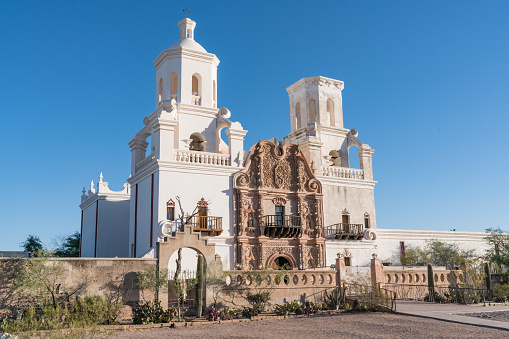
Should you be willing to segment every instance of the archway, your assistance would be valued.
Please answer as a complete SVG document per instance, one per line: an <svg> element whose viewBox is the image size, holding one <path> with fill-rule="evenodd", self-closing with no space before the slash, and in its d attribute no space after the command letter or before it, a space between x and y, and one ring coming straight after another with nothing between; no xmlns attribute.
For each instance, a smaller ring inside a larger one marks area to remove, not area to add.
<svg viewBox="0 0 509 339"><path fill-rule="evenodd" d="M187 247L182 247L174 251L169 260L168 265L168 307L177 307L179 295L181 298L181 306L185 314L196 314L197 299L199 287L196 280L198 274L198 257L203 256L201 252L195 249ZM202 276L205 280L206 272L206 262L203 258ZM203 281L202 289L202 305L204 304L205 288L205 281ZM180 270L177 270L177 265L179 250L181 255L180 266Z"/></svg>
<svg viewBox="0 0 509 339"><path fill-rule="evenodd" d="M275 270L278 270L284 268L291 269L289 270L297 269L297 265L293 257L290 255L282 253L274 253L268 260L268 265Z"/></svg>

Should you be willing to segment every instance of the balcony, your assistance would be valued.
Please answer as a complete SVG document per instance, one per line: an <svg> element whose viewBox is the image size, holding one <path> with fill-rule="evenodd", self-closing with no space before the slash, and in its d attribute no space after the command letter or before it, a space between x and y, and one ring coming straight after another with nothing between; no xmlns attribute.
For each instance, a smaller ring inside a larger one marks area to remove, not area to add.
<svg viewBox="0 0 509 339"><path fill-rule="evenodd" d="M275 238L291 238L300 237L302 233L301 222L301 217L292 215L265 215L264 218L264 235L268 237Z"/></svg>
<svg viewBox="0 0 509 339"><path fill-rule="evenodd" d="M209 235L220 235L222 232L222 217L210 216L193 216L190 221L190 225L191 224L195 232L208 232Z"/></svg>
<svg viewBox="0 0 509 339"><path fill-rule="evenodd" d="M363 238L364 228L364 224L347 224L340 223L325 227L325 238L332 238L344 240L360 240Z"/></svg>

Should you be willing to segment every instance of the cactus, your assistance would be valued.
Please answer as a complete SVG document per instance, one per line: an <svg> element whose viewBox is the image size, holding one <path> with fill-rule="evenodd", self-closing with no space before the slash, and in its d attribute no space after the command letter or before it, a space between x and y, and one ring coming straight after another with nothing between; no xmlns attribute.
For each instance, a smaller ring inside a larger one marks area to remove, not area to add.
<svg viewBox="0 0 509 339"><path fill-rule="evenodd" d="M202 303L203 297L203 261L204 259L202 255L198 255L197 268L197 273L196 277L197 281L196 300L196 314L197 318L202 316L202 311L203 307Z"/></svg>
<svg viewBox="0 0 509 339"><path fill-rule="evenodd" d="M428 293L428 301L434 302L434 296L435 292L434 287L434 280L433 269L431 264L428 264L427 268L428 270Z"/></svg>
<svg viewBox="0 0 509 339"><path fill-rule="evenodd" d="M486 262L484 266L486 277L486 286L488 294L488 299L491 300L493 296L492 285L491 280L491 276L490 267L488 262Z"/></svg>
<svg viewBox="0 0 509 339"><path fill-rule="evenodd" d="M328 304L337 309L339 305L343 304L341 298L341 287L339 286L332 290L330 294L327 293L327 290L324 291L324 301Z"/></svg>

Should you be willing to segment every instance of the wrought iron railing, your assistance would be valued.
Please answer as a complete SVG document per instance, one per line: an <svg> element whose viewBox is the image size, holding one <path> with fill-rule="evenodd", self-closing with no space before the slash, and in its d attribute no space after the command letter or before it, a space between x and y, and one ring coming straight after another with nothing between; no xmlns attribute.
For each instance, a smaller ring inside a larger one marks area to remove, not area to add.
<svg viewBox="0 0 509 339"><path fill-rule="evenodd" d="M359 240L363 238L364 228L364 224L351 224L340 223L325 227L325 238L346 239Z"/></svg>
<svg viewBox="0 0 509 339"><path fill-rule="evenodd" d="M386 288L383 288L379 286L375 286L355 284L345 284L347 296L355 296L359 302L364 304L369 307L379 307L395 312L396 310L396 301L397 297L396 293Z"/></svg>
<svg viewBox="0 0 509 339"><path fill-rule="evenodd" d="M300 237L302 229L301 217L294 215L265 215L264 218L264 227L265 225L264 235L269 237L278 238L289 238Z"/></svg>
<svg viewBox="0 0 509 339"><path fill-rule="evenodd" d="M384 288L394 293L398 299L438 302L444 302L466 304L470 304L480 302L487 294L486 289L478 288L466 287L463 285L452 284L448 286L435 286L431 288L426 285L396 284L382 284Z"/></svg>
<svg viewBox="0 0 509 339"><path fill-rule="evenodd" d="M222 217L210 216L193 216L190 221L190 223L193 227L194 231L198 232L205 231L209 232L209 234L218 233L219 236L222 231Z"/></svg>

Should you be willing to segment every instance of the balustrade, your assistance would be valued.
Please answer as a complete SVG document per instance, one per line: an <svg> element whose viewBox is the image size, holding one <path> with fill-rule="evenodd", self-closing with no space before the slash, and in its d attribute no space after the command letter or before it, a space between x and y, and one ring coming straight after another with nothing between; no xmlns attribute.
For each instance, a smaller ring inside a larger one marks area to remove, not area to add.
<svg viewBox="0 0 509 339"><path fill-rule="evenodd" d="M361 169L356 169L334 166L322 166L322 175L332 177L348 179L363 180L364 180L364 171Z"/></svg>
<svg viewBox="0 0 509 339"><path fill-rule="evenodd" d="M193 230L197 232L208 232L210 235L215 234L220 235L222 232L222 217L210 216L193 216L190 221L190 224L193 226Z"/></svg>
<svg viewBox="0 0 509 339"><path fill-rule="evenodd" d="M175 151L175 161L186 163L191 163L212 165L223 166L230 166L230 156L227 154L212 153L196 151L181 151Z"/></svg>
<svg viewBox="0 0 509 339"><path fill-rule="evenodd" d="M150 155L141 160L137 163L136 162L135 168L136 172L140 170L153 160L155 159L155 155L156 154L152 153Z"/></svg>

